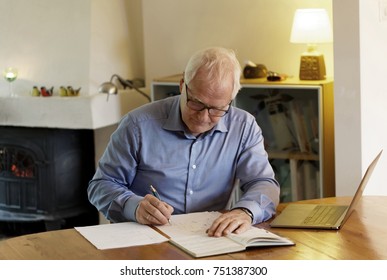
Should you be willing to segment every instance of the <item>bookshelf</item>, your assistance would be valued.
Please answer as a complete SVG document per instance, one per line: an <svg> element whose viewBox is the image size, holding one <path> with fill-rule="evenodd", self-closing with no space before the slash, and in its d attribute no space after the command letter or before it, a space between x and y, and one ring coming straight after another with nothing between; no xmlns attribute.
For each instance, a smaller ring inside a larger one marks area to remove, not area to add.
<svg viewBox="0 0 387 280"><path fill-rule="evenodd" d="M333 79L314 81L303 81L292 78L277 82L271 82L263 79L241 79L242 88L233 102L234 106L244 109L256 117L257 122L262 129L270 161L276 173L276 178L281 186L281 202L335 196L334 135ZM179 94L179 82L182 75L175 75L152 80L151 95L152 100L157 100Z"/></svg>

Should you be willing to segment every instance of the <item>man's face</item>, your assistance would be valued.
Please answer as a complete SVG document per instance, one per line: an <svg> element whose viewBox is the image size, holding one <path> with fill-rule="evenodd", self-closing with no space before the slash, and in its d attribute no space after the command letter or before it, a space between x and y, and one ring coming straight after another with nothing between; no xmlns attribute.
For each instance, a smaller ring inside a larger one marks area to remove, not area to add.
<svg viewBox="0 0 387 280"><path fill-rule="evenodd" d="M181 108L182 119L185 124L191 133L196 136L210 130L218 123L221 118L221 114L229 109L230 104L232 100L233 82L231 74L228 79L221 84L213 84L209 82L199 73L187 86L183 80L180 82L180 90L182 94L180 106Z"/></svg>

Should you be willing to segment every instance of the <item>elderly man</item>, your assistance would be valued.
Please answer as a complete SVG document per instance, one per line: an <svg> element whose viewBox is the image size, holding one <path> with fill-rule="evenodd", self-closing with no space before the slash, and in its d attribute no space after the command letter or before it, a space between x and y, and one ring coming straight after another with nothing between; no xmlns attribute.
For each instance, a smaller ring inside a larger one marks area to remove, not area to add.
<svg viewBox="0 0 387 280"><path fill-rule="evenodd" d="M242 195L230 211L224 211L208 230L208 235L217 237L231 233L240 233L248 229L251 225L267 220L274 214L279 201L279 188L264 148L262 132L252 115L231 105L240 88L240 65L233 51L228 49L216 47L202 50L196 53L190 58L180 84L181 95L168 98L147 104L128 113L113 134L105 152L99 162L97 170L89 185L88 192L90 201L112 222L133 221L144 224L166 224L172 214L176 214L203 211L224 210L231 195L235 180L239 179ZM151 193L151 186L155 187L158 193Z"/></svg>

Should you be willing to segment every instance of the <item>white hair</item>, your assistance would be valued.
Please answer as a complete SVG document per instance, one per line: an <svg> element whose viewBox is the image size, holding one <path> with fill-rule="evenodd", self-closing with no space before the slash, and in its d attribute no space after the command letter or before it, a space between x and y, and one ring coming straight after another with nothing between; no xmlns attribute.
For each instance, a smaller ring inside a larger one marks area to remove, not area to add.
<svg viewBox="0 0 387 280"><path fill-rule="evenodd" d="M194 54L190 59L187 64L184 74L184 79L187 85L194 79L199 70L203 70L207 73L206 80L220 83L228 81L225 79L228 78L231 73L233 77L233 89L232 98L235 98L241 87L240 85L241 67L239 63L233 50L219 47L211 47L199 51Z"/></svg>

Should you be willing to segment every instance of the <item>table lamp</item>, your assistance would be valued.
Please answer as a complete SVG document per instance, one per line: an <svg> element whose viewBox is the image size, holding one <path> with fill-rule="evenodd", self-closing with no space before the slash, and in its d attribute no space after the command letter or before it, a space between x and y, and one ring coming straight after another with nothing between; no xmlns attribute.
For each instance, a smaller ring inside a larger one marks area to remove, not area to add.
<svg viewBox="0 0 387 280"><path fill-rule="evenodd" d="M333 41L332 36L332 31L328 14L325 9L297 9L295 13L291 32L290 41L292 43L300 43L307 44L307 52L302 53L300 61L300 70L299 74L300 80L321 80L325 79L326 73L324 58L323 54L317 51L317 43L328 43Z"/></svg>

